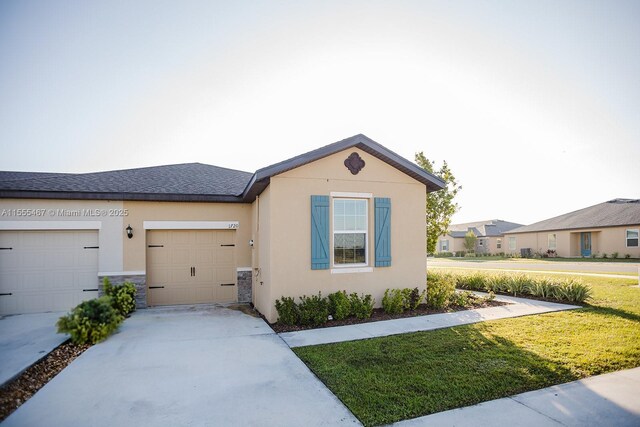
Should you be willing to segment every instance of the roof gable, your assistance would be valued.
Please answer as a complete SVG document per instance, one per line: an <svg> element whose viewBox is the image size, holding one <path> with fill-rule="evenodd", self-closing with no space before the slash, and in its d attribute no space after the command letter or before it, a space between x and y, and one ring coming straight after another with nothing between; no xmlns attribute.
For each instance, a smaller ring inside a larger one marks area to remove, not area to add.
<svg viewBox="0 0 640 427"><path fill-rule="evenodd" d="M501 236L513 229L523 226L521 224L495 219L493 220L482 221L467 223L455 224L449 225L449 230L447 234L453 237L463 237L471 229L477 237L490 237Z"/></svg>
<svg viewBox="0 0 640 427"><path fill-rule="evenodd" d="M411 177L425 185L427 192L437 191L445 187L445 183L441 179L429 173L415 164L386 148L362 134L354 136L297 156L258 170L245 190L243 197L246 201L252 201L268 186L270 178L274 176L351 148L358 148L379 159Z"/></svg>

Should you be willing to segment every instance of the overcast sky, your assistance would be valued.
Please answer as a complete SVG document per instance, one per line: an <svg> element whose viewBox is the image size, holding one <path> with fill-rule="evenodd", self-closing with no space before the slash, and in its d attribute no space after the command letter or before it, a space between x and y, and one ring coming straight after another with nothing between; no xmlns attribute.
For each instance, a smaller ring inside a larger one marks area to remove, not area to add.
<svg viewBox="0 0 640 427"><path fill-rule="evenodd" d="M619 197L640 199L640 1L511 1L210 1L0 1L0 170L84 172L189 162L198 162L250 171L361 132L411 161L418 150L439 163L446 159L463 188L457 200L461 207L454 223L497 218L526 224Z"/></svg>

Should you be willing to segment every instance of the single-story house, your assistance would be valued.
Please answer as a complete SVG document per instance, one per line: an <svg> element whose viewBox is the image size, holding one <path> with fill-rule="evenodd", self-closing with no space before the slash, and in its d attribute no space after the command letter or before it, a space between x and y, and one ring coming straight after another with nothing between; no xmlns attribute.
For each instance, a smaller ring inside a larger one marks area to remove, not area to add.
<svg viewBox="0 0 640 427"><path fill-rule="evenodd" d="M640 199L614 199L609 201L512 230L504 234L507 240L505 252L510 253L520 254L522 249L529 250L533 253L545 253L553 250L560 257L602 257L606 253L608 257L616 253L620 258L628 255L633 258L640 258L639 236L640 228Z"/></svg>
<svg viewBox="0 0 640 427"><path fill-rule="evenodd" d="M81 301L98 295L101 280L106 276L114 283L133 281L138 289L138 306L226 302L251 302L271 323L277 319L274 303L280 296L325 295L340 290L371 294L380 303L385 288L424 286L426 282L425 213L426 193L443 188L445 182L365 136L357 135L250 173L197 163L80 174L50 174L23 172L0 172L0 314L69 310Z"/></svg>
<svg viewBox="0 0 640 427"><path fill-rule="evenodd" d="M470 230L477 238L475 252L485 254L495 254L505 252L504 245L504 236L505 232L523 226L519 224L497 219L491 220L457 224L450 225L447 233L439 236L436 248L437 253L459 253L466 252L465 241L465 236Z"/></svg>

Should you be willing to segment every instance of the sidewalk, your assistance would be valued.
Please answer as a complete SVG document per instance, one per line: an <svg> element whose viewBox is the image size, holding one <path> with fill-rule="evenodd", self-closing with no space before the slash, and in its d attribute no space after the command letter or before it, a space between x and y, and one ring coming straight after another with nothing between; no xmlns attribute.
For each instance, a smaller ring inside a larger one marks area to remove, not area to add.
<svg viewBox="0 0 640 427"><path fill-rule="evenodd" d="M492 320L581 308L577 306L505 296L497 296L495 300L509 302L509 305L468 310L464 311L421 316L351 325L282 333L278 334L291 348L371 338L406 333L431 330Z"/></svg>
<svg viewBox="0 0 640 427"><path fill-rule="evenodd" d="M611 426L622 427L640 426L640 367L629 370L611 373L491 401L468 407L451 410L392 424L397 427L440 426L470 427L507 425L516 427L525 426L537 427L556 426Z"/></svg>

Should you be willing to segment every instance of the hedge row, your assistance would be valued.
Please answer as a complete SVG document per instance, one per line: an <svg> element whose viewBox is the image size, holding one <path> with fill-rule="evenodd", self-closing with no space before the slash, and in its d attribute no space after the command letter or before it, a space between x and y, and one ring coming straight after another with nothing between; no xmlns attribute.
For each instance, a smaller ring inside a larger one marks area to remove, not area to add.
<svg viewBox="0 0 640 427"><path fill-rule="evenodd" d="M529 276L522 274L488 274L482 273L454 274L435 272L428 272L428 283L449 277L454 280L456 288L479 291L510 294L514 296L530 296L562 302L583 303L592 296L592 292L590 287L578 280L571 278L558 279L545 277L539 278Z"/></svg>

